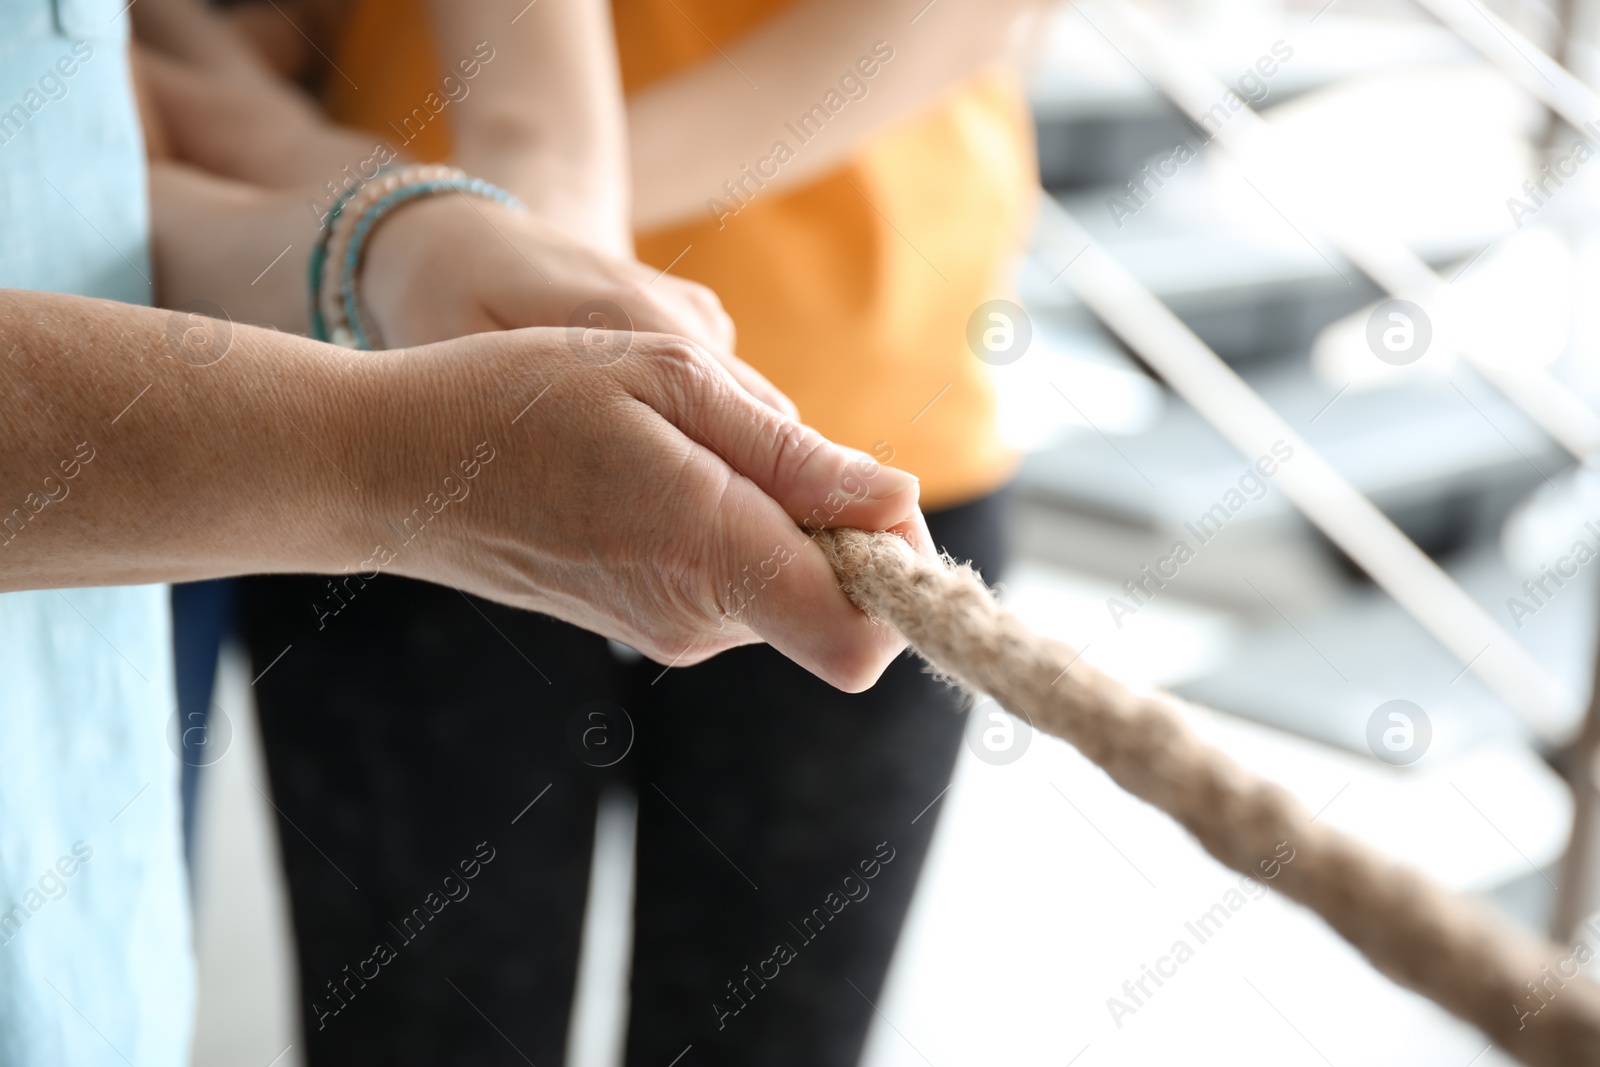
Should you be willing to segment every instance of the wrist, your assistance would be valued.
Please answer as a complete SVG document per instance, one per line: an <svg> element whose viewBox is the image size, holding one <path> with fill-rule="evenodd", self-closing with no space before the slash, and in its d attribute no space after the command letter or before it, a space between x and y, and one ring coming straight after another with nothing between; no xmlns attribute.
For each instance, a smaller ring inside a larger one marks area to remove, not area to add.
<svg viewBox="0 0 1600 1067"><path fill-rule="evenodd" d="M341 387L338 419L333 431L347 478L332 486L336 495L343 495L347 507L328 512L341 516L332 545L338 556L330 569L355 571L374 555L375 547L393 540L395 524L422 461L423 443L437 426L446 396L433 396L431 405L423 403L428 391L418 383L409 349L355 353L333 350L349 360Z"/></svg>
<svg viewBox="0 0 1600 1067"><path fill-rule="evenodd" d="M539 151L539 143L511 136L493 140L494 149L458 152L459 165L474 174L482 175L517 195L531 212L558 232L608 253L629 259L633 258L633 234L629 185L625 173L625 162L586 158L580 153L553 158Z"/></svg>
<svg viewBox="0 0 1600 1067"><path fill-rule="evenodd" d="M171 319L152 349L153 385L138 407L154 431L131 436L106 451L108 468L121 464L135 482L141 472L159 471L168 498L185 503L171 510L184 516L186 554L203 569L195 575L268 572L335 573L353 561L367 537L377 489L369 478L379 385L363 354L349 353L296 335L238 324L209 325L219 356L213 362L192 364L171 354L173 330ZM199 330L205 323L191 314L188 329Z"/></svg>
<svg viewBox="0 0 1600 1067"><path fill-rule="evenodd" d="M492 350L502 335L484 335L460 342L355 355L347 386L348 403L342 427L353 480L360 486L359 505L342 535L344 566L370 574L378 569L422 578L436 572L431 564L446 547L444 531L433 526L472 490L482 467L506 442L497 440L492 428L503 423L503 414L492 410L502 384L479 370L497 364Z"/></svg>
<svg viewBox="0 0 1600 1067"><path fill-rule="evenodd" d="M406 164L340 197L332 207L310 258L307 278L313 331L317 337L348 347L369 350L383 347L383 337L361 300L361 274L375 235L390 227L385 224L397 213L431 199L473 199L515 210L525 210L514 195L482 179L473 178L450 166Z"/></svg>
<svg viewBox="0 0 1600 1067"><path fill-rule="evenodd" d="M512 228L511 212L501 205L445 195L409 204L371 233L360 282L361 298L375 328L387 343L403 348L500 328L479 313L489 287L503 279L482 276L479 260L485 243L499 241Z"/></svg>
<svg viewBox="0 0 1600 1067"><path fill-rule="evenodd" d="M380 354L356 353L330 345L301 341L304 353L281 353L276 396L263 415L274 423L290 428L282 458L263 457L264 465L277 464L287 485L270 495L288 504L283 530L296 530L297 559L285 569L328 574L352 569L370 553L373 531L379 527L390 497L393 394L401 387L401 379Z"/></svg>

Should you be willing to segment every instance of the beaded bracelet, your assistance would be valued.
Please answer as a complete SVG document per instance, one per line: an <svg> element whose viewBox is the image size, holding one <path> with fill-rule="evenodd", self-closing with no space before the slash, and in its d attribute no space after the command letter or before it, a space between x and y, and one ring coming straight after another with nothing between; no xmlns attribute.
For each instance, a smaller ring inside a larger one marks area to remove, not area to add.
<svg viewBox="0 0 1600 1067"><path fill-rule="evenodd" d="M356 287L356 278L365 241L382 219L399 207L411 201L450 192L473 195L519 210L526 210L519 199L492 183L457 172L449 176L429 177L408 182L381 197L358 217L340 267L340 284L345 324L351 335L352 347L370 350L377 335L376 328L366 321L359 303Z"/></svg>
<svg viewBox="0 0 1600 1067"><path fill-rule="evenodd" d="M351 332L347 327L339 266L343 261L355 224L372 203L409 182L459 174L454 168L436 165L409 165L394 169L363 185L342 209L342 223L332 229L327 247L326 261L333 266L325 268L319 291L312 296L314 300L320 300L322 314L328 328L329 340L346 347L354 347Z"/></svg>
<svg viewBox="0 0 1600 1067"><path fill-rule="evenodd" d="M310 327L311 336L317 340L327 342L330 338L321 299L325 266L334 229L346 206L364 187L358 186L341 191L323 220L321 229L313 246L308 263L308 275Z"/></svg>
<svg viewBox="0 0 1600 1067"><path fill-rule="evenodd" d="M526 208L514 195L484 180L472 178L456 168L433 165L410 165L383 176L340 198L329 215L327 228L313 252L308 279L311 299L313 336L352 348L371 349L382 342L378 332L365 312L358 295L358 277L366 241L375 227L397 208L411 201L453 191L478 196L520 211ZM330 271L326 265L331 261L337 269Z"/></svg>
<svg viewBox="0 0 1600 1067"><path fill-rule="evenodd" d="M348 187L339 192L324 218L308 262L311 337L321 341L331 341L328 322L338 320L337 303L337 274L326 269L332 249L348 234L349 225L339 226L340 218L350 219L359 214L362 204L380 187L392 188L398 171L414 169L414 165L392 162L380 166L373 176L352 188ZM329 288L330 281L334 285L330 295Z"/></svg>

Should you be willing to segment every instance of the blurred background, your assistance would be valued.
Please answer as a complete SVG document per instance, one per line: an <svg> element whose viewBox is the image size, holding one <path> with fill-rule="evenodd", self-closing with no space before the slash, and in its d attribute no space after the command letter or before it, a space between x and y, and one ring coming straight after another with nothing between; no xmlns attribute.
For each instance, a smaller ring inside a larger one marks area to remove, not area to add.
<svg viewBox="0 0 1600 1067"><path fill-rule="evenodd" d="M1325 819L1542 932L1555 922L1575 807L1569 782L1594 773L1560 745L1578 731L1595 666L1597 573L1573 546L1600 551L1600 479L1457 349L1473 344L1600 410L1600 171L1575 130L1525 88L1544 70L1512 41L1499 67L1435 16L1403 0L1205 0L1131 5L1190 63L1250 100L1274 130L1281 173L1310 213L1280 202L1216 133L1247 133L1249 116L1230 112L1201 132L1164 93L1165 77L1092 6L1060 5L1031 49L1041 185L1065 216L1044 205L1020 286L1032 337L1021 357L995 367L1006 431L1030 454L1022 471L1020 559L1004 594L1030 624L1132 682L1168 687L1218 714L1196 713L1196 726L1250 767L1286 785ZM1508 1062L1475 1032L1381 978L1313 918L1271 896L1250 901L1149 997L1124 992L1237 882L1165 819L1128 797L1066 745L1021 731L1003 759L974 737L942 804L938 837L869 1042L868 1065L1271 1063L1464 1067ZM1324 458L1430 556L1574 698L1532 725L1305 519L1272 478L1151 597L1125 588L1194 533L1186 526L1224 499L1253 462L1100 322L1073 285L1084 232L1174 313ZM236 722L233 748L202 776L196 880L202 983L196 1064L298 1063L276 835L295 833L267 802L245 666L235 653L224 659L217 702ZM613 1065L627 950L632 800L621 795L603 812L571 1064ZM1383 293L1322 229L1316 209L1336 198L1349 228L1367 227L1419 255L1471 314L1469 329L1433 310L1431 350L1386 360L1372 342L1390 323ZM1596 77L1596 0L1472 2L1463 11L1489 11L1583 79ZM1573 880L1564 923L1600 908Z"/></svg>

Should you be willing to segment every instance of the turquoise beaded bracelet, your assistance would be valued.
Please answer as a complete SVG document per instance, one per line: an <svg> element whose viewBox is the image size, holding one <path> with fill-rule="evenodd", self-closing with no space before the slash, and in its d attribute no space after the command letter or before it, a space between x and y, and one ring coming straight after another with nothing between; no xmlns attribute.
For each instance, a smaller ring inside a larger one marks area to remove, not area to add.
<svg viewBox="0 0 1600 1067"><path fill-rule="evenodd" d="M310 323L311 335L314 339L326 342L330 340L325 316L322 310L320 296L323 284L325 265L334 228L345 207L363 187L346 188L339 194L325 217L308 262L308 283L310 302Z"/></svg>
<svg viewBox="0 0 1600 1067"><path fill-rule="evenodd" d="M357 280L365 244L372 231L386 216L405 203L450 192L480 197L520 211L527 209L513 194L487 181L456 172L444 176L405 181L360 211L349 234L349 239L338 265L338 301L334 310L343 312L344 323L335 324L331 330L321 305L330 245L336 224L342 217L355 193L342 194L329 214L327 225L313 251L308 273L313 337L366 351L372 349L378 332L366 320L358 295ZM395 177L404 178L403 171Z"/></svg>

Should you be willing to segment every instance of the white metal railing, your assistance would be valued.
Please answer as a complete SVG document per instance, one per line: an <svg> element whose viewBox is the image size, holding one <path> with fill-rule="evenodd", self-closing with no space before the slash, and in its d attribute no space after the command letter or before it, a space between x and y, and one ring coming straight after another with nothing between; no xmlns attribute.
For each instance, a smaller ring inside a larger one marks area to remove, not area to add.
<svg viewBox="0 0 1600 1067"><path fill-rule="evenodd" d="M1087 307L1165 378L1168 384L1248 458L1271 453L1273 442L1284 441L1294 449L1294 461L1281 465L1274 479L1291 501L1426 629L1523 718L1532 731L1551 745L1565 741L1576 719L1576 698L1557 682L1427 555L1324 459L1235 372L1046 194L1042 198L1041 237L1060 263L1070 261L1063 274Z"/></svg>
<svg viewBox="0 0 1600 1067"><path fill-rule="evenodd" d="M1296 461L1280 468L1278 479L1287 496L1415 619L1520 715L1532 731L1549 745L1564 743L1576 724L1577 701L1433 561L1327 462L1162 303L1089 236L1052 197L1044 196L1042 234L1069 267L1063 272L1086 305L1167 380L1174 390L1247 456L1265 454L1278 439L1295 447ZM1386 291L1429 309L1445 351L1455 351L1580 461L1600 452L1600 416L1541 368L1517 366L1502 353L1487 351L1447 283L1408 247L1331 204L1308 204L1295 194L1296 182L1283 176L1270 126L1245 103L1211 135L1267 189L1262 195L1281 213L1286 203ZM1468 0L1419 0L1426 8L1576 127L1600 116L1600 97L1510 28ZM1197 123L1229 90L1174 46L1142 15L1122 0L1071 0L1081 15L1139 71Z"/></svg>
<svg viewBox="0 0 1600 1067"><path fill-rule="evenodd" d="M1505 353L1491 349L1451 286L1411 249L1330 201L1314 202L1298 193L1299 182L1285 171L1270 125L1246 103L1211 135L1249 172L1259 191L1278 212L1298 218L1327 238L1340 252L1391 295L1417 303L1429 313L1440 341L1425 359L1440 359L1447 350L1457 353L1580 461L1600 452L1600 415L1539 366L1519 366ZM1231 91L1200 64L1186 55L1125 0L1072 0L1072 6L1143 75L1196 123ZM1572 104L1575 92L1569 88L1555 95ZM1426 0L1444 7L1470 0ZM1546 57L1546 65L1561 69Z"/></svg>
<svg viewBox="0 0 1600 1067"><path fill-rule="evenodd" d="M1583 131L1591 123L1600 124L1600 94L1498 16L1473 0L1416 0L1421 6L1501 70L1505 75L1542 102L1576 129Z"/></svg>

